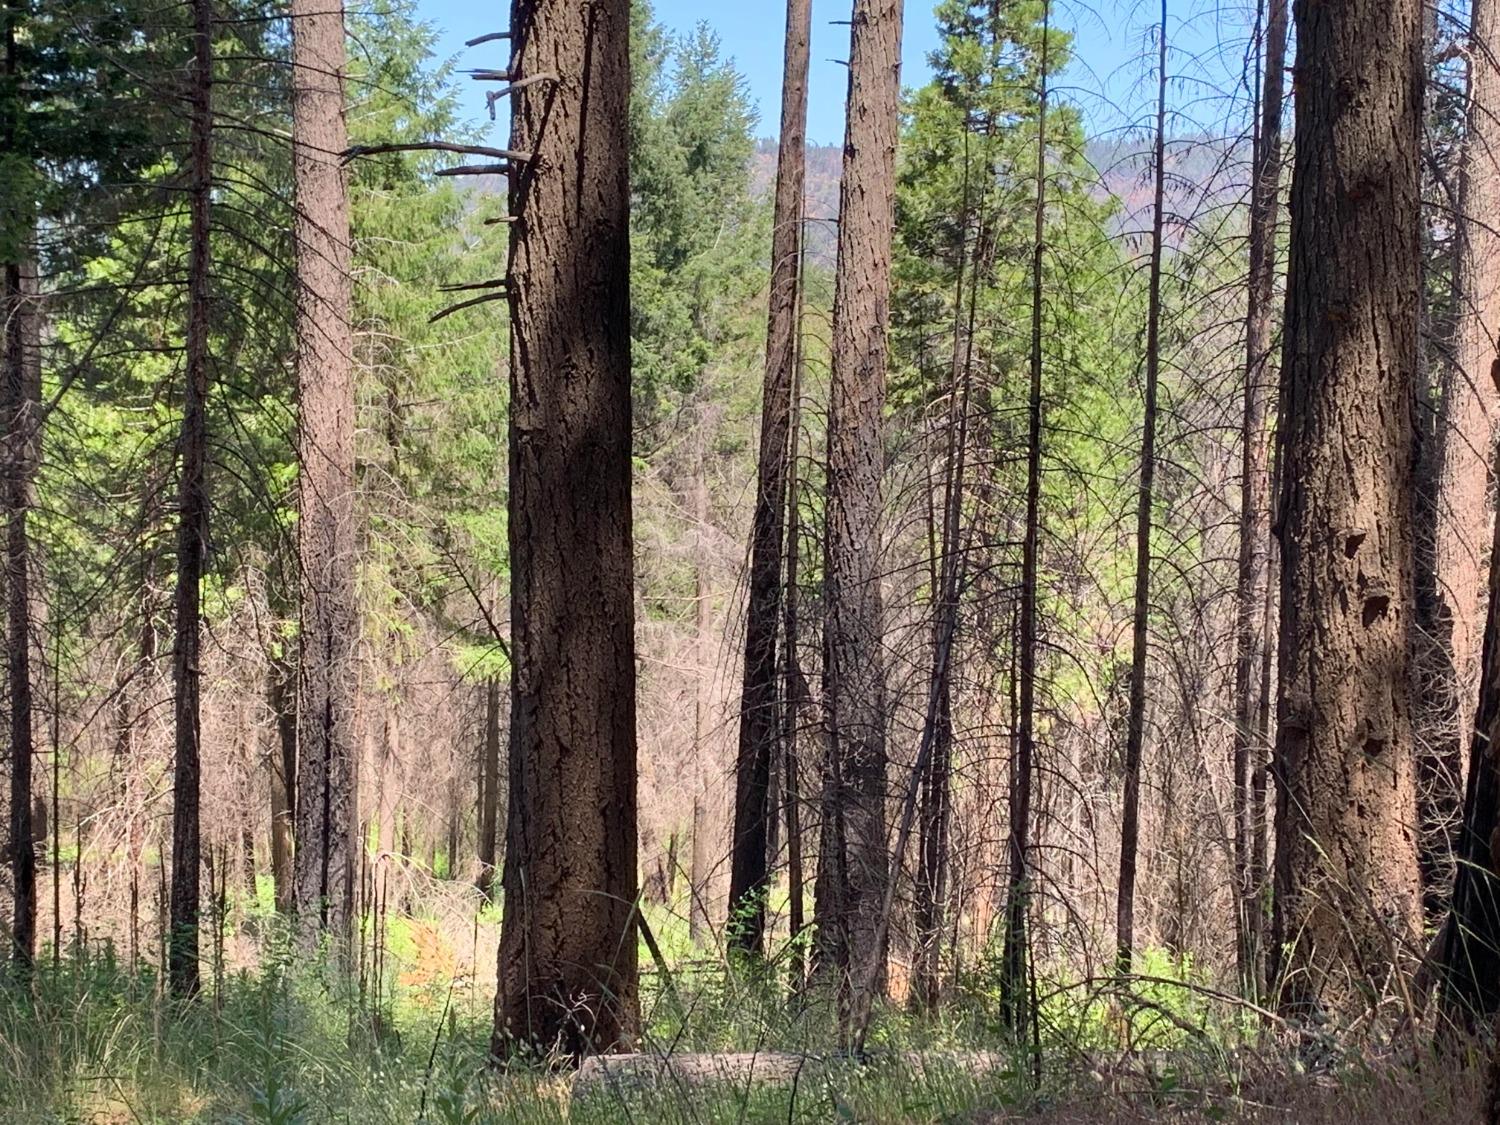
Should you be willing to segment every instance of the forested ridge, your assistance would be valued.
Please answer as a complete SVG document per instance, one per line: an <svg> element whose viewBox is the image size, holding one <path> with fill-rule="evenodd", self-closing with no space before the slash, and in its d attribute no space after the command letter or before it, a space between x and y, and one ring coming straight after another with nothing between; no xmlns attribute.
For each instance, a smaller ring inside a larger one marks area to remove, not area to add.
<svg viewBox="0 0 1500 1125"><path fill-rule="evenodd" d="M762 105L710 23L669 27L645 0L521 0L474 19L463 54L447 60L420 1L0 0L0 523L4 523L0 1121L343 1121L1500 1121L1500 759L1500 572L1493 479L1500 370L1500 26L1495 0L1252 0L1083 6L1064 0L787 0L766 6L784 57L779 102ZM843 145L808 143L810 75L848 71ZM916 21L937 31L925 72L902 72ZM814 30L833 19L848 48L821 60Z"/></svg>

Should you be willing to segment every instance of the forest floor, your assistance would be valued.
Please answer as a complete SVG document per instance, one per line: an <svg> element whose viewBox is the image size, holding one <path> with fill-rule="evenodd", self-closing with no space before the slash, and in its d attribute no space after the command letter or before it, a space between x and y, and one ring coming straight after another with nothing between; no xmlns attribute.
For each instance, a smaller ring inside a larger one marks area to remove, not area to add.
<svg viewBox="0 0 1500 1125"><path fill-rule="evenodd" d="M1256 1032L1243 1011L1221 1003L1180 965L1175 983L1165 967L1138 986L1129 1017L1115 998L1076 986L1041 989L1042 1031L1036 1045L1008 1048L981 966L939 1018L920 1021L892 1007L880 1013L863 1064L837 1058L828 1004L790 1001L783 981L732 972L694 947L678 914L655 910L651 920L673 975L670 989L653 967L643 974L644 1051L659 1057L737 1053L807 1058L792 1074L698 1082L676 1070L659 1080L581 1081L570 1071L515 1068L502 1074L487 1067L493 968L495 916L481 910L464 932L439 915L390 918L379 951L369 946L349 974L295 956L265 902L230 912L205 944L205 995L185 1006L162 996L153 966L126 966L112 942L88 942L88 953L42 958L32 987L0 986L0 1120L10 1125L210 1122L480 1125L491 1123L923 1122L930 1123L1201 1121L1458 1125L1479 1119L1484 1069L1376 1060L1332 1052L1337 1061L1312 1074Z"/></svg>

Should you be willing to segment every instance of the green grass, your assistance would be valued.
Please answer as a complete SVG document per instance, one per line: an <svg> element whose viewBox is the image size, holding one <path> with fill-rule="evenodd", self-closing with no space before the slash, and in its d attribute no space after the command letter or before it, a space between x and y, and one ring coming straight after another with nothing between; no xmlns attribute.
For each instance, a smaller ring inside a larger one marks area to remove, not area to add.
<svg viewBox="0 0 1500 1125"><path fill-rule="evenodd" d="M1252 1039L1242 1014L1196 989L1193 967L1153 954L1146 962L1159 982L1143 986L1136 1006L1083 986L1057 989L1043 1002L1042 1079L1034 1085L1031 1050L1012 1046L999 1025L991 974L982 961L937 1020L922 1020L888 1006L879 1010L864 1064L837 1057L833 1006L823 996L789 997L782 964L758 971L727 965L689 942L681 915L657 910L652 925L672 968L672 988L655 971L643 977L644 1050L664 1054L706 1051L792 1051L813 1056L794 1085L661 1086L610 1090L574 1100L568 1075L518 1068L499 1073L486 1064L491 1002L489 979L454 981L411 973L423 921L393 918L387 941L393 964L377 1009L349 978L293 952L262 901L249 908L261 937L258 967L230 973L193 1003L164 998L153 970L123 966L108 954L42 961L31 984L0 983L0 1121L19 1124L216 1122L484 1125L488 1123L917 1122L991 1122L1017 1114L1046 1121L1181 1120L1280 1120L1255 1108L1303 1095L1284 1083L1268 1096L1240 1054ZM1355 1069L1337 1096L1367 1096L1375 1106L1398 1104L1388 1077ZM1155 1055L1155 1062L1110 1073L1100 1059L1121 1059L1121 1036ZM999 1064L977 1076L956 1063L961 1051L998 1051ZM1472 1091L1423 1092L1413 1105L1470 1095ZM1315 1108L1303 1108L1297 1120L1322 1121Z"/></svg>

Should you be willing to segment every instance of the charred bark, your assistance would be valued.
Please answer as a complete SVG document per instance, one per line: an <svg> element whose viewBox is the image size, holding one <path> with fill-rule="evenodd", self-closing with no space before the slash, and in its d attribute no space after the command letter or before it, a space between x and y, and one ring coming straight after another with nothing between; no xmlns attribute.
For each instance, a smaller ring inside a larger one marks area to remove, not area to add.
<svg viewBox="0 0 1500 1125"><path fill-rule="evenodd" d="M1043 6L1043 19L1033 216L1031 328L1028 395L1026 507L1022 552L1021 596L1018 611L1018 663L1016 763L1013 773L1008 844L1009 883L1002 974L1002 1015L1010 1031L1024 1035L1035 1015L1030 1011L1028 919L1030 889L1030 827L1035 768L1041 482L1043 429L1043 294L1045 250L1047 139L1050 1Z"/></svg>
<svg viewBox="0 0 1500 1125"><path fill-rule="evenodd" d="M29 972L35 952L37 913L37 829L33 815L34 719L31 660L32 632L31 555L28 528L40 442L40 290L35 262L27 261L3 265L4 366L0 405L4 428L6 533L5 564L7 621L6 660L10 730L10 827L9 840L13 901L11 939L13 964L19 973Z"/></svg>
<svg viewBox="0 0 1500 1125"><path fill-rule="evenodd" d="M297 691L298 757L297 847L294 867L297 914L304 941L326 933L340 950L348 939L358 867L358 844L355 644L359 633L355 583L354 453L355 409L352 348L349 198L341 156L347 145L343 83L346 64L342 7L317 0L293 0L293 156L296 194L298 441L300 621Z"/></svg>
<svg viewBox="0 0 1500 1125"><path fill-rule="evenodd" d="M1235 667L1233 769L1234 793L1234 860L1238 898L1237 931L1237 963L1242 990L1253 999L1263 990L1264 898L1261 871L1255 863L1255 774L1263 768L1265 749L1257 720L1261 711L1262 665L1268 644L1266 613L1270 493L1267 400L1270 386L1276 246L1279 207L1285 55L1288 23L1287 0L1263 2L1259 62L1262 70L1254 146L1251 191L1247 292L1245 377L1241 433L1241 500L1235 608Z"/></svg>
<svg viewBox="0 0 1500 1125"><path fill-rule="evenodd" d="M1131 973L1134 947L1134 900L1138 856L1140 779L1145 730L1146 680L1149 652L1150 589L1152 560L1151 539L1153 523L1162 301L1161 292L1163 254L1167 64L1167 3L1162 0L1159 26L1157 99L1153 161L1153 223L1150 255L1143 425L1136 527L1136 562L1132 625L1132 652L1124 766L1124 794L1116 919L1116 968L1121 975Z"/></svg>
<svg viewBox="0 0 1500 1125"><path fill-rule="evenodd" d="M744 667L736 777L736 795L730 878L730 944L743 952L759 955L764 953L765 903L773 812L768 796L778 745L776 638L780 611L788 447L795 360L805 162L811 0L788 0L780 133L773 224L772 260L756 503L753 517Z"/></svg>
<svg viewBox="0 0 1500 1125"><path fill-rule="evenodd" d="M190 86L188 318L186 336L185 388L180 447L173 662L174 738L173 826L168 946L168 967L171 990L177 996L193 996L199 988L200 815L201 584L204 576L208 529L207 448L207 399L209 387L210 253L212 186L212 0L194 0L194 48Z"/></svg>
<svg viewBox="0 0 1500 1125"><path fill-rule="evenodd" d="M886 805L886 691L883 646L884 618L879 562L884 454L882 415L885 395L894 195L894 164L898 133L902 0L854 0L850 51L847 120L841 187L832 344L828 437L824 697L832 767L825 822L842 829L822 855L826 865L832 848L842 853L843 893L830 948L843 985L872 971L879 991L883 991L885 950L878 935L889 870Z"/></svg>
<svg viewBox="0 0 1500 1125"><path fill-rule="evenodd" d="M631 444L628 187L629 4L624 0L512 0L513 75L554 74L556 82L531 84L513 95L511 148L533 154L511 179L508 296L511 315L510 541L513 678L510 741L510 825L503 867L504 904L493 1050L506 1056L519 1044L576 1054L617 1049L632 1040L638 1027L635 676L630 472Z"/></svg>
<svg viewBox="0 0 1500 1125"><path fill-rule="evenodd" d="M1357 0L1337 6L1299 5L1296 9L1298 116L1291 200L1291 243L1278 440L1282 466L1277 528L1282 558L1276 768L1277 798L1273 950L1283 1012L1298 1017L1358 1014L1401 967L1400 949L1421 927L1408 643L1413 611L1412 437L1420 299L1420 139L1423 83L1421 5L1415 0Z"/></svg>

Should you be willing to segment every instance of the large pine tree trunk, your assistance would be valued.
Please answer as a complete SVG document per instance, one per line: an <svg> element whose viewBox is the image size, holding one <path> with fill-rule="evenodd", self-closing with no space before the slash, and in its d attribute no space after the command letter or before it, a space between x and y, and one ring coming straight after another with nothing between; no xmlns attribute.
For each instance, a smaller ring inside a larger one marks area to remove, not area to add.
<svg viewBox="0 0 1500 1125"><path fill-rule="evenodd" d="M1263 71L1251 183L1245 379L1241 433L1242 483L1235 609L1234 770L1234 857L1239 906L1237 917L1237 960L1241 986L1249 996L1259 995L1264 891L1254 873L1254 775L1266 750L1259 743L1261 669L1267 638L1266 600L1270 488L1266 423L1268 390L1270 386L1274 286L1282 139L1283 79L1288 22L1287 0L1271 0L1261 8L1265 19L1260 50Z"/></svg>
<svg viewBox="0 0 1500 1125"><path fill-rule="evenodd" d="M298 298L297 327L300 618L298 682L297 843L295 866L296 905L307 938L325 930L341 942L348 934L358 867L355 715L357 692L354 646L359 632L355 589L354 446L355 420L352 346L349 200L341 154L347 146L343 86L345 63L344 26L341 6L323 0L292 0L293 114Z"/></svg>
<svg viewBox="0 0 1500 1125"><path fill-rule="evenodd" d="M1133 609L1132 653L1124 767L1125 773L1116 918L1117 968L1122 975L1131 972L1134 946L1134 898L1137 872L1140 778L1145 732L1146 684L1149 650L1149 625L1154 489L1160 360L1161 296L1164 232L1165 138L1168 47L1166 0L1162 0L1159 26L1157 96L1153 164L1153 223L1150 257L1143 424L1136 529L1136 564Z"/></svg>
<svg viewBox="0 0 1500 1125"><path fill-rule="evenodd" d="M881 909L889 870L886 805L886 691L883 653L883 609L879 563L882 519L883 433L894 198L894 162L898 135L902 0L855 0L851 38L846 134L841 183L829 409L824 696L835 779L825 817L844 827L832 846L843 850L843 900L831 949L841 974L873 975L882 989L885 951L879 939Z"/></svg>
<svg viewBox="0 0 1500 1125"><path fill-rule="evenodd" d="M1448 518L1453 531L1441 534L1444 518L1440 513L1439 563L1448 551L1453 578L1462 578L1476 563L1466 557L1458 531L1462 514L1472 522L1489 516L1483 503L1496 372L1500 372L1495 340L1500 314L1500 238L1495 233L1500 214L1500 82L1500 13L1494 0L1474 0L1469 53L1469 110L1460 188L1459 318L1452 394L1457 412L1444 446L1443 479L1457 493ZM1478 1027L1500 1010L1500 848L1495 847L1500 812L1500 628L1500 552L1492 548L1489 563L1489 612L1484 634L1477 710L1469 736L1470 758L1462 827L1455 842L1458 862L1444 951L1444 1004L1450 1015ZM1469 591L1440 573L1444 596L1453 600L1453 649L1460 676L1461 618ZM1460 714L1467 714L1467 697L1459 695ZM1467 444L1483 439L1484 445L1470 449Z"/></svg>
<svg viewBox="0 0 1500 1125"><path fill-rule="evenodd" d="M553 74L513 96L511 147L532 156L511 178L509 288L511 317L510 540L512 575L511 819L503 868L504 908L493 1048L506 1055L517 1041L574 1052L622 1047L638 1026L635 673L632 585L628 183L629 7L627 0L512 0L513 71L520 78Z"/></svg>
<svg viewBox="0 0 1500 1125"><path fill-rule="evenodd" d="M1299 103L1291 207L1291 239L1279 436L1282 460L1279 528L1283 570L1275 766L1278 784L1273 953L1277 955L1283 1009L1294 1015L1358 1011L1365 987L1383 989L1394 970L1399 943L1418 934L1420 915L1408 638L1413 609L1412 414L1419 316L1419 160L1423 72L1418 0L1352 0L1340 5L1297 6Z"/></svg>
<svg viewBox="0 0 1500 1125"><path fill-rule="evenodd" d="M780 132L772 241L772 263L756 502L753 520L732 847L730 889L731 944L747 953L763 953L770 822L774 815L768 796L778 742L776 637L780 612L782 551L792 387L794 379L804 181L811 0L788 0Z"/></svg>
<svg viewBox="0 0 1500 1125"><path fill-rule="evenodd" d="M179 997L195 994L199 985L198 932L200 897L200 712L201 592L208 533L208 501L206 475L207 435L206 410L209 385L210 245L212 186L212 0L194 0L194 52L191 83L188 309L184 403L180 447L173 665L175 749L168 964L171 989Z"/></svg>

